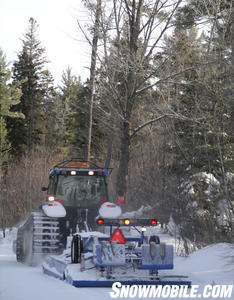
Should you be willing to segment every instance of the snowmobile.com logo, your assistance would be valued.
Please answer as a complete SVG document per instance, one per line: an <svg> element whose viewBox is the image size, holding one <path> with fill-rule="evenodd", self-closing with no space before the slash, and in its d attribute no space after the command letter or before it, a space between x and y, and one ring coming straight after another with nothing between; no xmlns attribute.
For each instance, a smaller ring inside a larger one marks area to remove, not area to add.
<svg viewBox="0 0 234 300"><path fill-rule="evenodd" d="M133 285L123 285L119 282L115 282L112 286L112 291L110 294L111 298L143 298L174 299L187 299L191 298L196 299L230 299L232 295L233 285L205 285L204 288L199 288L199 285L192 285L190 287L183 285L180 286L176 285L172 286L168 285Z"/></svg>

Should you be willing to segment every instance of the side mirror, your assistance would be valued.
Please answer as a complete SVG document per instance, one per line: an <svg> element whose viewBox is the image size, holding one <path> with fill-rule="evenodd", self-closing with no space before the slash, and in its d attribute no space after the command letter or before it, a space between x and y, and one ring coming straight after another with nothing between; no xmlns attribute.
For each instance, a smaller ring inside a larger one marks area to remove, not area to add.
<svg viewBox="0 0 234 300"><path fill-rule="evenodd" d="M117 199L117 205L122 206L120 205L126 204L126 198L123 196L118 196Z"/></svg>
<svg viewBox="0 0 234 300"><path fill-rule="evenodd" d="M43 191L47 191L48 189L48 187L42 187L41 190Z"/></svg>

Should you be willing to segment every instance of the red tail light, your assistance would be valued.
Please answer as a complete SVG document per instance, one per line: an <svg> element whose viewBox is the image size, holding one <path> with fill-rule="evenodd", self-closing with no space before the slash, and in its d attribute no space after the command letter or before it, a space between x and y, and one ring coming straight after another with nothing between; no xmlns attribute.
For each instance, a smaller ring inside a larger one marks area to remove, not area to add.
<svg viewBox="0 0 234 300"><path fill-rule="evenodd" d="M100 205L107 201L106 199L102 199L104 200L101 200L97 203Z"/></svg>
<svg viewBox="0 0 234 300"><path fill-rule="evenodd" d="M97 222L99 225L102 225L104 221L102 220L104 219L98 219Z"/></svg>
<svg viewBox="0 0 234 300"><path fill-rule="evenodd" d="M61 203L62 204L64 204L64 201L58 198L55 198L55 201L57 201Z"/></svg>

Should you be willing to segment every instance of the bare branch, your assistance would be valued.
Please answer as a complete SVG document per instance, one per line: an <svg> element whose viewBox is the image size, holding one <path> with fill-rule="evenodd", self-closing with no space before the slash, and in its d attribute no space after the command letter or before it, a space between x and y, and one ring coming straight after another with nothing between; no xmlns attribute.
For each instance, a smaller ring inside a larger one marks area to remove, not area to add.
<svg viewBox="0 0 234 300"><path fill-rule="evenodd" d="M175 113L170 114L168 113L169 114L164 114L148 121L140 125L132 131L130 138L131 136L131 138L135 136L135 134L145 127L152 124L165 118L176 119L183 121L186 121L200 124L201 119L197 120L198 119L192 119L182 115Z"/></svg>
<svg viewBox="0 0 234 300"><path fill-rule="evenodd" d="M168 75L168 76L158 80L152 84L149 85L139 90L135 93L137 96L149 89L152 88L160 83L165 82L167 82L167 80L175 77L187 71L192 70L195 68L193 67L188 67L190 68L186 68L180 71L173 74Z"/></svg>
<svg viewBox="0 0 234 300"><path fill-rule="evenodd" d="M150 50L146 56L145 59L146 62L152 54L153 52L153 51L158 43L161 39L168 28L170 23L171 23L171 20L175 12L182 1L183 0L179 0L175 6L167 20L166 24L165 25L160 34L156 40L153 44Z"/></svg>
<svg viewBox="0 0 234 300"><path fill-rule="evenodd" d="M88 42L91 47L92 45L92 43L88 36L86 32L83 28L78 20L77 19L77 23L79 28Z"/></svg>

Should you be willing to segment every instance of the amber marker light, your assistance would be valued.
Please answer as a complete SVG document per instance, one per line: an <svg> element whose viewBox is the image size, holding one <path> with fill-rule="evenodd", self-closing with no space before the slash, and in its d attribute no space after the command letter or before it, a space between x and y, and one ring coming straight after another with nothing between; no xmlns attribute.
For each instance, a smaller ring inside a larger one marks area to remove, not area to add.
<svg viewBox="0 0 234 300"><path fill-rule="evenodd" d="M125 219L124 222L125 225L130 225L131 221L130 223L130 219Z"/></svg>

